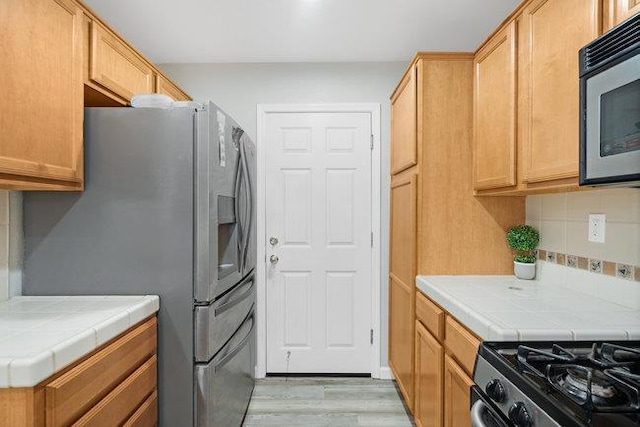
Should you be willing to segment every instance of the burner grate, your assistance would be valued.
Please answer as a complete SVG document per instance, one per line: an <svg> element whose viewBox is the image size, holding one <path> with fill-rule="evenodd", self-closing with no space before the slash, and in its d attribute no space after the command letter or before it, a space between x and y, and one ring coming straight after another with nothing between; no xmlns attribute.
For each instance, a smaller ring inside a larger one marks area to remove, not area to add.
<svg viewBox="0 0 640 427"><path fill-rule="evenodd" d="M553 343L550 351L522 345L518 346L517 355L518 368L521 373L532 374L545 380L552 388L583 408L587 410L590 418L594 412L640 412L640 350L615 344L603 343L599 345L595 343L587 353L578 354Z"/></svg>

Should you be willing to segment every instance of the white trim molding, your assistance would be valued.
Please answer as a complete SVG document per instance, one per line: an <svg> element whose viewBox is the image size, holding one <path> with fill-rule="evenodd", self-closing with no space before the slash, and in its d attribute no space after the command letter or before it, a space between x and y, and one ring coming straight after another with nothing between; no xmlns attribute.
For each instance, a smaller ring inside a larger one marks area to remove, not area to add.
<svg viewBox="0 0 640 427"><path fill-rule="evenodd" d="M371 117L371 130L373 137L373 148L371 153L372 217L373 244L372 253L372 300L371 313L373 336L371 363L371 378L393 378L388 367L381 367L381 305L381 267L382 263L381 238L381 127L381 106L377 103L341 103L339 104L257 104L257 113L257 208L257 300L256 304L257 324L257 355L256 378L266 377L266 338L267 334L266 303L266 175L266 156L263 148L266 140L266 119L268 114L277 113L324 112L332 113L349 112L369 113Z"/></svg>

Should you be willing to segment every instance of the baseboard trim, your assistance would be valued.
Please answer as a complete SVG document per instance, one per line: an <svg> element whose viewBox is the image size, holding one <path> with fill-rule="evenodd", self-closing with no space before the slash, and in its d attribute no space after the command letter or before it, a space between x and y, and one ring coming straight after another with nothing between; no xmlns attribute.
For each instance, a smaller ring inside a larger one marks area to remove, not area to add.
<svg viewBox="0 0 640 427"><path fill-rule="evenodd" d="M380 367L380 379L385 380L393 380L395 379L391 370L388 366L384 367Z"/></svg>

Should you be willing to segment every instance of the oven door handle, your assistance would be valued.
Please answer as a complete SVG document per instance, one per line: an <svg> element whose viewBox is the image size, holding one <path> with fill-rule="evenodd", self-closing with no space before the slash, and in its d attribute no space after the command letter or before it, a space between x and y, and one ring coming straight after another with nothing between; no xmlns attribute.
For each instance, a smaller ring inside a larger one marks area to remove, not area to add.
<svg viewBox="0 0 640 427"><path fill-rule="evenodd" d="M485 412L490 410L488 406L481 400L479 398L473 405L471 409L471 427L495 427L494 423L486 423L483 416Z"/></svg>

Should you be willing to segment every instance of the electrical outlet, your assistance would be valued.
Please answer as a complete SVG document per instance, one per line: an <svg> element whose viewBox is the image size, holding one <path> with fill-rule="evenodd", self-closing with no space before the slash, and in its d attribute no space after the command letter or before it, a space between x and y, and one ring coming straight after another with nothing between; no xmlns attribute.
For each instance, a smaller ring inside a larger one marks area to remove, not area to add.
<svg viewBox="0 0 640 427"><path fill-rule="evenodd" d="M605 243L605 234L606 214L589 214L588 239L591 242Z"/></svg>

